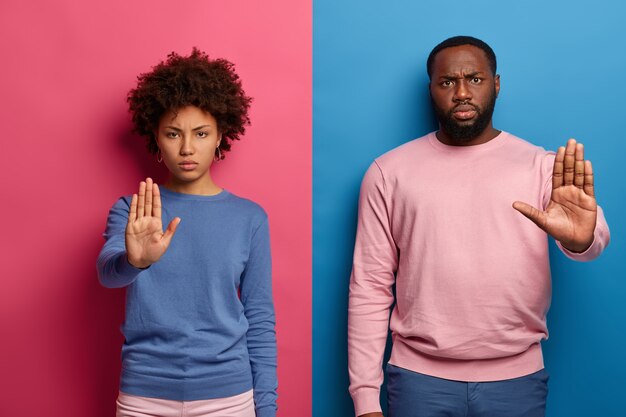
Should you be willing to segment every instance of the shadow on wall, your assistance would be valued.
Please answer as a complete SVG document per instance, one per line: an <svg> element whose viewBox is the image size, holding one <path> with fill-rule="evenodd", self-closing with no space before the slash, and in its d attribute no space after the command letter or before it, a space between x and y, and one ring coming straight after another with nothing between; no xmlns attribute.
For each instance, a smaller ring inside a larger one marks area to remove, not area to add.
<svg viewBox="0 0 626 417"><path fill-rule="evenodd" d="M132 157L132 162L139 175L139 179L144 179L149 176L155 180L159 184L163 183L167 178L168 171L164 164L157 161L157 155L150 154L147 148L147 140L132 131L133 127L130 122L120 126L118 133L115 137L119 138L117 144L119 148L118 153L123 153ZM136 187L138 187L138 179Z"/></svg>
<svg viewBox="0 0 626 417"><path fill-rule="evenodd" d="M119 328L123 318L123 304L124 296L122 291L108 291L99 285L96 275L94 262L101 244L97 236L102 232L96 227L81 229L80 236L72 236L74 248L66 247L65 257L55 264L56 268L48 271L51 278L60 282L50 284L38 307L42 313L38 338L46 341L46 347L33 346L33 354L42 368L37 374L37 381L32 388L38 386L47 387L46 392L38 392L36 400L42 404L50 404L51 410L59 406L59 397L64 398L64 415L89 415L95 417L108 417L113 416L120 368L119 353L122 340ZM55 416L58 410L50 413Z"/></svg>

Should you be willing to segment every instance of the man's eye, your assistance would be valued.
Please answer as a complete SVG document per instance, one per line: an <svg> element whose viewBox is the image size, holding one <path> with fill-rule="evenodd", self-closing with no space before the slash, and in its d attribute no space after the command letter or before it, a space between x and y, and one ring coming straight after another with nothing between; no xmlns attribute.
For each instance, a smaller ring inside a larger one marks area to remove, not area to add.
<svg viewBox="0 0 626 417"><path fill-rule="evenodd" d="M477 84L481 82L483 80L479 79L481 78L475 77L473 78L472 78L471 82L475 84Z"/></svg>
<svg viewBox="0 0 626 417"><path fill-rule="evenodd" d="M441 85L445 87L448 87L453 85L452 81L448 80L444 81L443 81Z"/></svg>

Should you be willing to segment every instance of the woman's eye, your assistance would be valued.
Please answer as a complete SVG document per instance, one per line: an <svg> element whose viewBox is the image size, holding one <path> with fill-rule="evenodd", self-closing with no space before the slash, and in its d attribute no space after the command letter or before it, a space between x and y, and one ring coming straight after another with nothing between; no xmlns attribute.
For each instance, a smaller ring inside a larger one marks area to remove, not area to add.
<svg viewBox="0 0 626 417"><path fill-rule="evenodd" d="M176 138L178 137L178 133L176 132L167 132L166 135L167 138Z"/></svg>
<svg viewBox="0 0 626 417"><path fill-rule="evenodd" d="M208 137L208 133L203 131L199 131L197 134L198 137L203 138L204 138Z"/></svg>

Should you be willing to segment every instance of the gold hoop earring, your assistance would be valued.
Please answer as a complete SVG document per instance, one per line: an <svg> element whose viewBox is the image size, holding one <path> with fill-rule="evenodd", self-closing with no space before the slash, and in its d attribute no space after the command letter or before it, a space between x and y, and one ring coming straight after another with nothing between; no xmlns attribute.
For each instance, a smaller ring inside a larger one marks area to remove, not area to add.
<svg viewBox="0 0 626 417"><path fill-rule="evenodd" d="M157 162L160 163L163 161L160 149L157 152Z"/></svg>

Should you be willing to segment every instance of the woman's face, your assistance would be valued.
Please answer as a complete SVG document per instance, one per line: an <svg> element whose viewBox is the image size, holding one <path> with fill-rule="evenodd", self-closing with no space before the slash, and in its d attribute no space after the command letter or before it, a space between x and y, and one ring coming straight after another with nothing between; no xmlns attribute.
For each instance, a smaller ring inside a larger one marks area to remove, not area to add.
<svg viewBox="0 0 626 417"><path fill-rule="evenodd" d="M157 144L160 150L163 161L171 173L170 181L182 186L200 186L204 183L211 184L211 179L208 173L221 139L221 135L218 131L216 120L210 113L194 106L187 106L174 111L169 111L164 114L159 123L157 134Z"/></svg>

